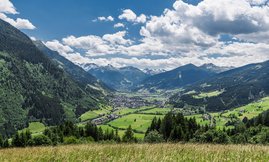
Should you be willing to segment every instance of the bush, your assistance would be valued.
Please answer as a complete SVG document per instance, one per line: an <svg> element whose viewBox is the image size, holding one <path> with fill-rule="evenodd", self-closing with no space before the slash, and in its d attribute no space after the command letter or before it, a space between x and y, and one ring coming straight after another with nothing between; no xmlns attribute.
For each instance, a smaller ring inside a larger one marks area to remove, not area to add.
<svg viewBox="0 0 269 162"><path fill-rule="evenodd" d="M77 138L73 136L68 136L70 137L65 137L64 140L64 144L76 144L80 143L79 139L77 139Z"/></svg>
<svg viewBox="0 0 269 162"><path fill-rule="evenodd" d="M248 142L247 138L244 134L238 133L240 134L233 135L232 138L232 142L236 144L244 144Z"/></svg>
<svg viewBox="0 0 269 162"><path fill-rule="evenodd" d="M35 145L35 141L33 139L29 139L31 140L28 140L27 145L30 146L34 146Z"/></svg>
<svg viewBox="0 0 269 162"><path fill-rule="evenodd" d="M159 143L164 141L163 138L163 136L156 131L151 131L151 133L150 131L144 139L145 142L152 143Z"/></svg>
<svg viewBox="0 0 269 162"><path fill-rule="evenodd" d="M226 132L220 131L219 130L213 140L214 143L225 144L229 143L230 139L229 141L229 137Z"/></svg>
<svg viewBox="0 0 269 162"><path fill-rule="evenodd" d="M51 145L52 143L53 142L49 139L50 138L45 135L41 134L41 135L34 136L32 140L33 140L34 145L38 146L43 145Z"/></svg>
<svg viewBox="0 0 269 162"><path fill-rule="evenodd" d="M269 131L267 130L265 131L260 133L259 140L258 138L259 142L259 143L264 144L268 144L269 142Z"/></svg>
<svg viewBox="0 0 269 162"><path fill-rule="evenodd" d="M90 136L88 137L81 138L81 141L84 143L91 143L95 142L94 138Z"/></svg>

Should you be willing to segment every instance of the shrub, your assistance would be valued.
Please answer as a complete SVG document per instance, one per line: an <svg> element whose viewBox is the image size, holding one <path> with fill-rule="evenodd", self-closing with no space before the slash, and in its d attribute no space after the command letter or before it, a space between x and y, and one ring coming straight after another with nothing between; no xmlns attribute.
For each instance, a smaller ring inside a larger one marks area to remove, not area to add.
<svg viewBox="0 0 269 162"><path fill-rule="evenodd" d="M89 136L90 137L85 137L80 140L84 143L91 143L95 141L93 137Z"/></svg>
<svg viewBox="0 0 269 162"><path fill-rule="evenodd" d="M80 142L77 138L73 136L68 136L70 137L65 137L64 140L64 144L78 144Z"/></svg>
<svg viewBox="0 0 269 162"><path fill-rule="evenodd" d="M160 132L155 131L151 131L151 133L150 131L144 139L145 142L152 143L159 143L164 141L163 138L164 137L160 134L158 133Z"/></svg>
<svg viewBox="0 0 269 162"><path fill-rule="evenodd" d="M43 145L51 145L52 143L52 142L49 138L48 136L41 134L40 135L34 136L32 140L33 140L34 144L34 145L38 146Z"/></svg>

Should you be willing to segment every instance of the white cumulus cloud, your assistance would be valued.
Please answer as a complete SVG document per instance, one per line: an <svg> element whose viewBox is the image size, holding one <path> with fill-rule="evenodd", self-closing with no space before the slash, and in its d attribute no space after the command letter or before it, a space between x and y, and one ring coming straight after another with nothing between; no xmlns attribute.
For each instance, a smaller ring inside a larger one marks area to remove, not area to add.
<svg viewBox="0 0 269 162"><path fill-rule="evenodd" d="M100 16L102 17L98 17L98 18L93 20L93 22L102 21L106 21L104 22L112 21L110 22L114 21L114 18L111 16L106 17L104 16Z"/></svg>
<svg viewBox="0 0 269 162"><path fill-rule="evenodd" d="M118 23L114 25L114 28L118 28L122 27L122 28L126 26L122 23Z"/></svg>
<svg viewBox="0 0 269 162"><path fill-rule="evenodd" d="M1 0L0 3L0 19L1 19L9 23L15 27L19 29L28 29L32 30L36 28L28 19L24 19L20 18L14 19L8 17L7 14L19 14L16 10L16 9L12 3L8 0Z"/></svg>
<svg viewBox="0 0 269 162"><path fill-rule="evenodd" d="M144 23L148 20L147 19L146 15L142 14L139 16L138 16L130 9L126 9L122 11L124 12L120 15L119 16L118 18L122 20L124 19L130 22L137 23Z"/></svg>
<svg viewBox="0 0 269 162"><path fill-rule="evenodd" d="M269 52L269 8L268 1L262 0L204 0L196 5L190 4L181 0L176 0L171 9L165 9L161 15L148 17L143 14L138 16L130 9L123 10L122 14L117 18L136 24L141 23L140 37L135 39L130 38L126 31L122 31L111 34L105 34L101 36L91 35L78 37L72 36L62 39L60 43L73 49L81 52L81 54L72 52L68 58L79 64L88 63L96 63L102 65L111 64L115 66L136 66L142 68L158 68L171 69L185 64L192 63L198 65L206 63L213 63L220 66L241 66L246 64L264 61L269 59L268 50ZM113 27L122 27L123 24L118 23ZM231 39L225 39L221 36L229 36Z"/></svg>

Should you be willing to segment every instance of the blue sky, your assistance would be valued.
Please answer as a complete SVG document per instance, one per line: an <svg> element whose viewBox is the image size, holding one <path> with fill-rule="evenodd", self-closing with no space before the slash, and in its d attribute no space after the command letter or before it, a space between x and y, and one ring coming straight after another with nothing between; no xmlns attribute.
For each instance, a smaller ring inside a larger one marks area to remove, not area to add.
<svg viewBox="0 0 269 162"><path fill-rule="evenodd" d="M27 34L43 40L60 39L69 35L74 35L79 36L92 34L97 35L103 35L107 33L113 33L119 30L112 27L119 20L115 20L114 22L93 22L91 21L101 16L110 16L117 17L121 13L123 9L132 9L135 13L139 14L143 13L146 15L161 15L165 8L171 8L175 0L146 0L142 1L128 0L81 0L82 1L74 0L11 0L19 12L21 17L25 17L31 20L31 21L37 28L37 30L24 30ZM139 25L134 25L128 24L129 31L132 32L132 37L137 37L138 35Z"/></svg>
<svg viewBox="0 0 269 162"><path fill-rule="evenodd" d="M142 69L147 68L160 69L171 69L185 64L192 63L196 65L201 65L207 63L213 63L219 66L241 66L250 63L261 62L269 59L269 9L268 0L164 0L83 0L0 0L0 18L8 22L24 32L33 39L38 39L42 41L51 49L57 51L62 55L77 64L82 65L89 63L94 63L105 66L111 64L117 67L126 66L134 66Z"/></svg>

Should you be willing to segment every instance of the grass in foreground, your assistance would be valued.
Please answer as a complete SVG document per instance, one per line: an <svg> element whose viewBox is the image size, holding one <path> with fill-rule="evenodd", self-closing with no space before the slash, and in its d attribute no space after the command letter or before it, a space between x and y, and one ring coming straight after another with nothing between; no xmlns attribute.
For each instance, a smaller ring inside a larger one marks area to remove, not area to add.
<svg viewBox="0 0 269 162"><path fill-rule="evenodd" d="M63 161L112 161L161 161L239 161L269 161L269 146L245 145L221 145L199 144L152 144L154 145L146 144L89 144L87 145L59 146L55 147L46 147L24 148L15 148L0 150L0 161L20 161L35 162L40 161L44 162Z"/></svg>

